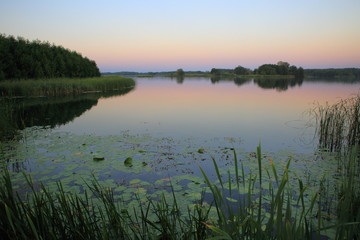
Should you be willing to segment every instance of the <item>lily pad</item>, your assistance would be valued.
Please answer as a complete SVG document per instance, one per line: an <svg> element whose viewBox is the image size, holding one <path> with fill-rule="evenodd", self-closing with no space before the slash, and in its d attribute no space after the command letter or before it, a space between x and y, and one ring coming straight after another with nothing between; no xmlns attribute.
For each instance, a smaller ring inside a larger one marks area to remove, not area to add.
<svg viewBox="0 0 360 240"><path fill-rule="evenodd" d="M106 158L102 157L93 157L93 160L96 161L102 161Z"/></svg>
<svg viewBox="0 0 360 240"><path fill-rule="evenodd" d="M132 167L133 166L132 162L133 164L133 159L130 157L129 157L125 159L124 164L126 167Z"/></svg>
<svg viewBox="0 0 360 240"><path fill-rule="evenodd" d="M131 184L137 184L141 182L141 180L139 179L134 179L129 182Z"/></svg>
<svg viewBox="0 0 360 240"><path fill-rule="evenodd" d="M226 198L227 200L231 202L237 202L239 201L233 198L227 197Z"/></svg>

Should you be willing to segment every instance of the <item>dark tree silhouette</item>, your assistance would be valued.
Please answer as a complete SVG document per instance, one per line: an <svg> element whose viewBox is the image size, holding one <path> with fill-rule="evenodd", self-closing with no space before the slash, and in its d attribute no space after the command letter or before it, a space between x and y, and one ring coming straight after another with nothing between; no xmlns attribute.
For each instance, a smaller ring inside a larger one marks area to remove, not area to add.
<svg viewBox="0 0 360 240"><path fill-rule="evenodd" d="M234 70L234 73L237 75L247 75L251 73L251 70L247 68L241 66L237 66Z"/></svg>
<svg viewBox="0 0 360 240"><path fill-rule="evenodd" d="M70 77L68 78L96 77L101 75L95 62L87 58L76 52L64 48L60 46L53 45L48 42L42 42L38 40L31 42L20 37L6 36L0 34L0 80L9 79L47 78Z"/></svg>

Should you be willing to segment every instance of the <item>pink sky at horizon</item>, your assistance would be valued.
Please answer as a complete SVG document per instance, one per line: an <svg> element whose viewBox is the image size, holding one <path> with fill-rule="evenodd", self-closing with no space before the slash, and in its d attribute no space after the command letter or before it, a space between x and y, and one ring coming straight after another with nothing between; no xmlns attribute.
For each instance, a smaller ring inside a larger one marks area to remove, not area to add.
<svg viewBox="0 0 360 240"><path fill-rule="evenodd" d="M274 2L253 1L245 2L231 0L223 2L213 0L183 1L176 0L171 2L159 0L149 1L140 0L130 1L122 1L108 0L100 2L92 0L88 1L80 0L75 2L68 0L55 3L49 2L29 2L24 0L0 1L0 33L8 35L21 36L31 40L40 39L78 52L95 61L102 72L127 71L169 71L179 69L209 71L212 67L225 68L233 68L239 65L253 69L265 63L276 63L281 60L305 68L331 68L360 67L360 1L356 0L339 1L335 0L304 1L300 3L281 0Z"/></svg>

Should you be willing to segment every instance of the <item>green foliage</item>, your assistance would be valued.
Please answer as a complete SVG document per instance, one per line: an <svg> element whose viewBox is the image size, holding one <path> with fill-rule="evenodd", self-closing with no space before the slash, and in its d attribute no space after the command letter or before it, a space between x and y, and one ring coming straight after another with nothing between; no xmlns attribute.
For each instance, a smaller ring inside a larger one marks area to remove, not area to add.
<svg viewBox="0 0 360 240"><path fill-rule="evenodd" d="M183 69L177 69L176 74L177 76L182 77L183 77L185 73Z"/></svg>
<svg viewBox="0 0 360 240"><path fill-rule="evenodd" d="M274 64L264 64L260 66L259 66L256 72L257 74L264 75L275 75L279 74L280 75L279 71L278 70L278 66Z"/></svg>
<svg viewBox="0 0 360 240"><path fill-rule="evenodd" d="M295 176L290 176L290 159L280 176L271 159L270 166L263 163L263 156L259 145L256 154L258 165L258 175L253 175L250 171L250 178L244 176L244 165L239 168L237 156L234 154L235 168L235 179L236 185L231 184L235 181L229 175L228 179L229 183L225 185L223 177L219 172L216 162L214 160L214 167L217 171L217 182L211 181L203 169L201 169L204 178L212 193L217 214L217 225L206 225L217 236L210 239L328 239L358 239L360 233L358 229L360 224L360 210L359 191L360 187L359 176L355 173L359 170L357 150L344 159L340 165L347 165L346 170L341 172L343 176L340 180L340 195L336 202L338 211L333 222L326 220L328 216L324 213L323 209L326 202L326 190L321 190L317 193L309 195L308 188L299 178L297 188L289 181ZM236 199L226 197L230 195L240 196ZM238 172L242 172L242 177ZM256 191L257 187L261 190Z"/></svg>
<svg viewBox="0 0 360 240"><path fill-rule="evenodd" d="M218 69L214 68L212 68L210 72L211 74L218 75L220 74L220 71Z"/></svg>
<svg viewBox="0 0 360 240"><path fill-rule="evenodd" d="M304 69L301 67L297 68L297 67L293 65L291 67L290 64L286 62L279 61L277 64L264 64L254 71L256 74L263 75L291 75L298 79L300 79L304 78Z"/></svg>
<svg viewBox="0 0 360 240"><path fill-rule="evenodd" d="M177 83L182 83L184 81L184 77L185 73L183 70L184 69L177 69L176 73L176 77Z"/></svg>
<svg viewBox="0 0 360 240"><path fill-rule="evenodd" d="M123 95L131 91L135 85L135 80L116 76L109 76L107 77L85 79L68 79L32 80L10 81L4 81L0 82L0 96L7 96L0 98L0 141L6 139L11 139L17 137L17 130L33 126L49 126L52 128L66 123L81 115L84 112L97 104L99 98ZM44 98L17 98L17 96L45 96L49 97L44 102Z"/></svg>
<svg viewBox="0 0 360 240"><path fill-rule="evenodd" d="M14 116L14 114L18 108L18 106L16 105L14 100L2 99L0 97L0 142L4 140L11 139L15 138L16 134L17 126L18 126L16 120Z"/></svg>
<svg viewBox="0 0 360 240"><path fill-rule="evenodd" d="M238 75L249 75L254 74L254 76L259 75L270 75L275 76L273 75L282 76L293 76L296 78L300 79L304 78L304 71L302 67L297 68L296 66L290 66L290 64L286 62L279 61L277 64L263 64L253 71L247 68L240 66L238 66L234 69L222 69L212 68L210 72L213 77L216 76L214 77L222 76L220 77L228 76L235 77Z"/></svg>
<svg viewBox="0 0 360 240"><path fill-rule="evenodd" d="M17 96L55 96L76 95L88 92L100 91L101 92L107 92L129 88L133 88L135 86L135 82L133 79L116 76L108 76L104 77L80 78L66 78L46 79L12 80L0 81L0 96L8 96L12 97Z"/></svg>
<svg viewBox="0 0 360 240"><path fill-rule="evenodd" d="M212 68L210 72L213 75L232 75L234 74L234 70L232 69L224 69Z"/></svg>
<svg viewBox="0 0 360 240"><path fill-rule="evenodd" d="M124 165L128 167L132 167L133 165L133 159L130 157L126 158L124 161Z"/></svg>
<svg viewBox="0 0 360 240"><path fill-rule="evenodd" d="M125 88L125 89L108 92L98 92L83 94L75 96L66 96L46 98L46 100L43 98L0 98L0 141L14 138L18 136L17 131L28 127L39 126L46 126L52 128L65 124L73 120L97 104L99 98L103 98L122 95L130 92L133 88Z"/></svg>
<svg viewBox="0 0 360 240"><path fill-rule="evenodd" d="M55 78L67 77L70 78L97 77L101 75L95 62L84 57L80 54L62 47L53 45L47 42L33 41L31 42L20 37L16 38L10 36L0 35L0 81L6 79L24 79Z"/></svg>
<svg viewBox="0 0 360 240"><path fill-rule="evenodd" d="M358 226L347 223L352 222L360 222L360 184L359 175L360 169L359 148L353 147L349 152L346 157L343 157L340 161L339 168L341 179L339 189L340 189L339 196L339 201L337 209L339 226L337 229L337 236L345 236L345 239L358 239L360 236L360 232Z"/></svg>
<svg viewBox="0 0 360 240"><path fill-rule="evenodd" d="M332 199L337 202L338 216L332 223L326 221L322 209L325 191L309 193L308 186L299 178L297 187L291 184L291 179L297 176L291 175L290 159L280 174L271 160L269 165L263 161L264 157L259 146L255 154L257 159L257 174L250 172L245 175L244 166L234 151L234 172L224 177L215 160L213 162L217 180L212 179L201 169L205 181L208 186L213 203L209 205L204 201L205 191L199 196L198 202L184 209L179 206L179 200L172 185L170 194L165 191L156 199L148 196L145 201L138 197L132 206L116 198L114 189L108 186L103 186L93 177L92 181L85 182L83 193L79 194L66 191L60 181L52 191L41 184L31 182L31 178L25 175L30 191L25 195L21 195L13 187L9 172L5 169L0 176L0 233L1 239L197 239L324 239L328 236L332 239L359 239L360 212L358 166L356 161L358 153L356 149L340 163L341 171L339 199ZM329 236L327 230L333 230ZM141 181L134 179L135 184Z"/></svg>
<svg viewBox="0 0 360 240"><path fill-rule="evenodd" d="M234 70L234 73L237 75L248 75L252 73L253 72L249 69L241 66L237 66Z"/></svg>
<svg viewBox="0 0 360 240"><path fill-rule="evenodd" d="M309 77L320 78L341 78L356 79L360 79L360 68L342 68L338 69L308 69L304 70L304 74Z"/></svg>
<svg viewBox="0 0 360 240"><path fill-rule="evenodd" d="M312 114L315 116L317 123L317 131L319 138L319 147L324 148L330 151L335 151L339 152L342 150L348 151L353 145L360 145L360 94L358 96L343 100L333 105L317 106L312 110Z"/></svg>

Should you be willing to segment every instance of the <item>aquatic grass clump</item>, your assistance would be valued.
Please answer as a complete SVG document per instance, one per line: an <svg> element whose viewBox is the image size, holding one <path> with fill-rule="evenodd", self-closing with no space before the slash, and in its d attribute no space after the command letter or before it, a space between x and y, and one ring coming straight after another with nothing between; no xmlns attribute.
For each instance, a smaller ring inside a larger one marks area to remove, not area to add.
<svg viewBox="0 0 360 240"><path fill-rule="evenodd" d="M0 145L2 141L5 141L10 139L14 139L17 134L17 132L18 126L13 122L16 122L14 117L14 113L19 109L19 106L15 104L16 102L12 99L8 99L0 98Z"/></svg>
<svg viewBox="0 0 360 240"><path fill-rule="evenodd" d="M31 192L20 195L13 187L8 170L1 173L0 204L0 235L2 239L197 239L355 239L359 238L360 217L359 198L359 166L355 167L357 155L350 155L345 159L339 180L339 197L336 205L337 211L335 218L329 221L322 209L324 201L323 189L313 193L302 180L293 175L290 167L291 159L280 172L271 159L265 161L259 145L256 154L258 169L254 172L246 173L243 164L234 151L234 165L225 172L219 168L214 158L213 163L216 177L215 181L202 169L201 170L206 185L199 199L185 209L179 205L180 199L171 184L171 197L166 193L160 194L158 198L148 196L144 199L137 198L137 206L130 207L116 196L113 189L102 186L94 177L92 181L85 184L84 192L76 194L68 191L58 182L56 192L51 192L42 184L38 190L30 178L26 177ZM205 202L205 195L212 200L210 204Z"/></svg>
<svg viewBox="0 0 360 240"><path fill-rule="evenodd" d="M259 145L256 154L258 169L257 174L250 172L249 176L244 176L244 165L239 166L235 151L234 156L235 170L231 173L221 175L215 160L213 161L218 181L210 181L206 173L201 169L204 178L211 191L213 197L217 215L217 223L209 227L219 239L358 239L360 235L360 181L357 149L353 148L352 153L342 158L342 162L345 167L340 174L341 178L336 183L341 191L327 193L328 189L323 186L325 179L315 183L319 190L310 192L310 188L302 179L291 175L290 164L290 158L280 175L271 158L268 163L263 163L264 159ZM334 206L324 206L330 201L335 201Z"/></svg>
<svg viewBox="0 0 360 240"><path fill-rule="evenodd" d="M339 166L340 179L339 183L338 202L337 209L339 226L337 230L337 235L346 237L344 239L360 239L360 233L359 226L348 224L350 222L356 222L360 223L360 172L359 149L356 147L352 148L347 156L341 159Z"/></svg>
<svg viewBox="0 0 360 240"><path fill-rule="evenodd" d="M76 95L89 92L106 92L120 90L127 88L132 88L136 85L134 79L118 76L108 76L104 77L82 78L75 79L71 78L42 79L0 81L0 96L15 97L44 96L48 97L57 96Z"/></svg>
<svg viewBox="0 0 360 240"><path fill-rule="evenodd" d="M342 150L348 151L353 145L360 145L360 95L356 95L358 96L347 99L341 101L333 105L317 106L313 111L316 119L317 125L317 131L319 138L319 147L325 149L329 151L335 151L339 152ZM343 149L344 146L347 149Z"/></svg>
<svg viewBox="0 0 360 240"><path fill-rule="evenodd" d="M0 191L0 239L130 239L206 239L210 232L204 224L208 219L209 207L203 207L201 202L188 209L186 217L181 214L174 194L172 199L166 199L163 194L157 201L147 198L146 202L138 200L138 206L134 208L129 208L122 202L115 198L113 190L100 185L98 181L94 179L91 183L87 184L87 190L82 194L69 193L63 188L62 184L58 182L56 191L52 193L43 185L39 189L35 189L34 184L30 178L25 176L30 187L30 192L23 196L14 190L10 178L9 172L5 170L2 174L0 181L2 187Z"/></svg>
<svg viewBox="0 0 360 240"><path fill-rule="evenodd" d="M250 173L250 177L244 177L244 167L238 168L238 160L236 154L234 154L235 168L235 184L232 188L233 181L228 172L228 188L218 170L217 175L220 186L211 182L205 172L202 170L203 175L212 192L218 216L217 226L212 226L212 230L219 235L220 239L309 239L320 230L315 228L315 224L312 219L312 214L316 213L315 203L318 195L314 194L311 198L311 205L306 205L304 199L306 188L299 178L299 187L296 191L297 195L292 194L289 184L289 173L290 159L288 162L282 174L278 175L277 170L271 161L269 168L263 169L261 147L259 146L256 153L258 164L258 174ZM227 195L237 195L241 198L235 199L227 197ZM214 160L214 166L217 170L216 162Z"/></svg>

